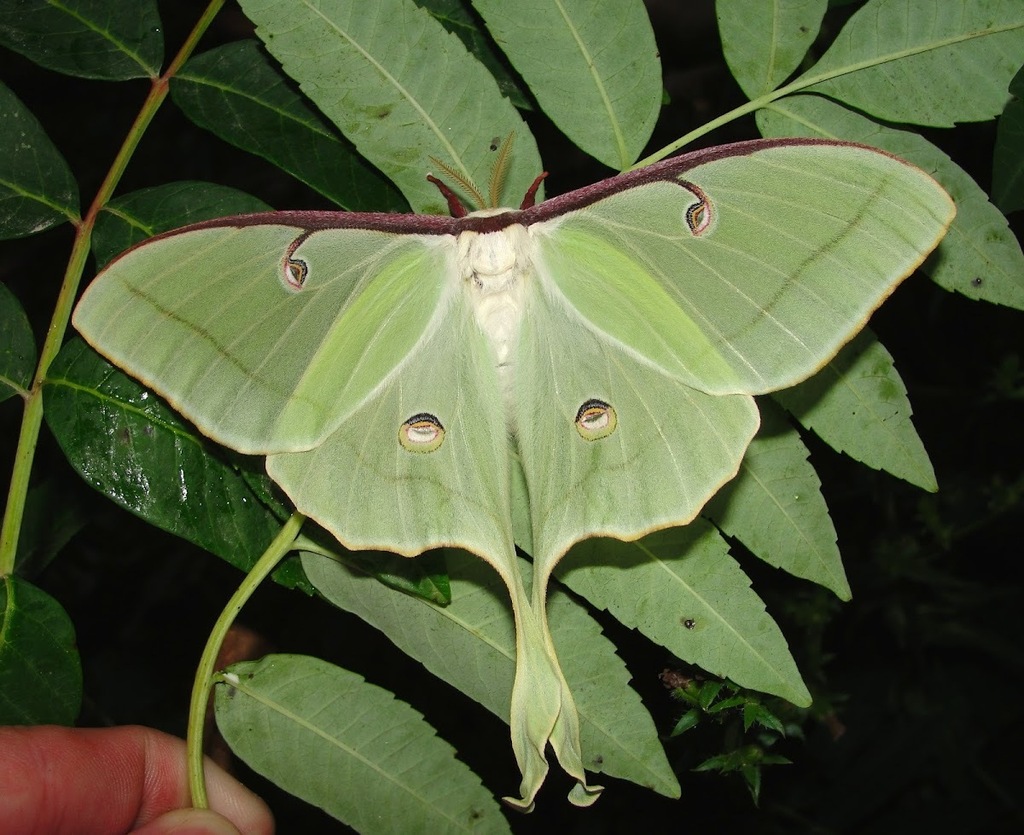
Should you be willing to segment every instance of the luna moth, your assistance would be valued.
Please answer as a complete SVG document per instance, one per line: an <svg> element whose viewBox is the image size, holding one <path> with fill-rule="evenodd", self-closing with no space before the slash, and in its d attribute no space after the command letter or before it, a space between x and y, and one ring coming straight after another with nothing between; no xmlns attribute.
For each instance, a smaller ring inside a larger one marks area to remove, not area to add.
<svg viewBox="0 0 1024 835"><path fill-rule="evenodd" d="M452 195L453 216L291 211L221 218L160 235L124 253L96 278L76 308L74 325L98 351L155 390L212 439L239 452L265 456L267 470L301 512L317 521L349 548L388 550L410 556L445 545L467 549L490 563L508 586L516 628L516 667L510 721L513 748L523 777L516 805L529 809L548 769L546 745L576 782L569 799L584 806L597 798L582 765L578 717L548 630L544 599L553 567L574 543L595 535L627 540L692 520L718 488L734 476L760 421L753 396L793 385L823 366L939 242L955 212L950 198L926 173L877 150L825 140L749 141L690 153L535 204L531 190L520 209L463 210ZM517 541L534 559L532 587L527 588L517 566Z"/></svg>

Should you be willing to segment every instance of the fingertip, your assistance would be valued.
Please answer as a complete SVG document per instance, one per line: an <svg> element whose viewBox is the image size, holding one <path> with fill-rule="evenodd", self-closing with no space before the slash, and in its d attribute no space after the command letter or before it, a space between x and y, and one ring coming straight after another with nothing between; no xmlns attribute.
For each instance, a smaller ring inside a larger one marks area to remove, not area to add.
<svg viewBox="0 0 1024 835"><path fill-rule="evenodd" d="M269 807L259 796L208 757L204 756L203 763L209 809L192 811L210 811L231 822L237 830L248 835L271 835L274 831L274 820ZM148 728L142 728L146 738L146 761L153 778L146 781L153 799L158 801L148 809L150 814L162 815L173 810L182 811L190 801L186 763L186 749L184 741ZM139 820L147 820L146 815L142 815Z"/></svg>
<svg viewBox="0 0 1024 835"><path fill-rule="evenodd" d="M232 821L247 835L272 835L274 828L272 812L264 800L235 778L207 759L205 765L205 771L209 801L211 808Z"/></svg>
<svg viewBox="0 0 1024 835"><path fill-rule="evenodd" d="M141 828L134 830L134 835L241 835L240 830L226 818L212 810L204 809L178 809L164 814L151 821Z"/></svg>

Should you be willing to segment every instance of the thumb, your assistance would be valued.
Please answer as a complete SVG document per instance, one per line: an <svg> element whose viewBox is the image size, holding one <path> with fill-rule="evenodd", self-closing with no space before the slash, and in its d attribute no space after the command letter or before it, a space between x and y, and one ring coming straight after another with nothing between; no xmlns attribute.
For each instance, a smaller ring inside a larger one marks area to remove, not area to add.
<svg viewBox="0 0 1024 835"><path fill-rule="evenodd" d="M167 812L138 829L134 830L133 835L240 835L239 831L228 819L209 809L199 809L187 808Z"/></svg>

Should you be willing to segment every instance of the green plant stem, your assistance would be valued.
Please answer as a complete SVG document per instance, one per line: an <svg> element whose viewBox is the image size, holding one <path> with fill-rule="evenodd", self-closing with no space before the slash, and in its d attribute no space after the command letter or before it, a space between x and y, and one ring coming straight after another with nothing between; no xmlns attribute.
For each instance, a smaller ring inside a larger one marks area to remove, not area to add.
<svg viewBox="0 0 1024 835"><path fill-rule="evenodd" d="M683 148L697 139L730 122L764 107L776 100L800 91L805 88L843 74L843 72L835 72L797 80L790 84L745 103L701 126L635 163L628 170L635 170L657 162Z"/></svg>
<svg viewBox="0 0 1024 835"><path fill-rule="evenodd" d="M635 170L659 161L685 147L693 141L734 120L764 107L777 100L841 76L928 52L938 48L950 46L990 34L1003 29L986 30L948 38L940 42L932 42L883 55L873 56L869 59L815 74L802 76L791 83L741 105L694 130L632 165L627 170Z"/></svg>
<svg viewBox="0 0 1024 835"><path fill-rule="evenodd" d="M13 573L21 524L23 518L33 461L43 417L42 392L49 368L63 343L91 244L91 234L100 211L108 203L145 131L168 93L170 79L194 50L197 43L225 1L212 0L165 72L152 80L150 91L85 216L76 225L76 234L68 264L42 349L31 389L27 395L0 537L0 576Z"/></svg>
<svg viewBox="0 0 1024 835"><path fill-rule="evenodd" d="M187 753L189 784L193 807L209 808L203 768L203 731L209 694L214 682L215 665L223 641L240 610L263 580L267 577L285 554L292 549L305 517L296 511L284 524L278 534L254 565L225 606L212 629L199 662L192 691L187 732Z"/></svg>

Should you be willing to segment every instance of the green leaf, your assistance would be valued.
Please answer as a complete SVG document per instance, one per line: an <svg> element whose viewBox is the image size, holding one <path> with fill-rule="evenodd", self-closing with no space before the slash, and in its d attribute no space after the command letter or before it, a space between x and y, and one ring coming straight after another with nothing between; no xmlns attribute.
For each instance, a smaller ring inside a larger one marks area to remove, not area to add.
<svg viewBox="0 0 1024 835"><path fill-rule="evenodd" d="M479 23L479 19L470 14L462 0L415 0L418 5L426 10L448 31L458 36L469 52L481 62L495 79L502 94L506 96L518 110L531 110L532 106L500 55L494 48L493 43L486 31Z"/></svg>
<svg viewBox="0 0 1024 835"><path fill-rule="evenodd" d="M630 543L597 538L584 541L573 548L554 571L557 578L596 607L606 609L623 624L637 629L684 660L747 687L778 695L800 706L811 701L780 630L764 609L764 604L749 587L749 580L729 554L726 544L711 525L699 518L687 526L662 530Z"/></svg>
<svg viewBox="0 0 1024 835"><path fill-rule="evenodd" d="M42 231L66 220L78 220L78 196L77 185L65 161L46 135L41 125L9 88L0 83L0 239L19 238Z"/></svg>
<svg viewBox="0 0 1024 835"><path fill-rule="evenodd" d="M700 708L707 712L723 687L725 682L715 681L705 683L701 686L698 701Z"/></svg>
<svg viewBox="0 0 1024 835"><path fill-rule="evenodd" d="M0 403L15 394L26 397L35 371L37 353L34 337L25 312L15 296L4 285L0 283Z"/></svg>
<svg viewBox="0 0 1024 835"><path fill-rule="evenodd" d="M215 713L218 727L233 751L252 768L291 793L319 807L362 833L495 833L511 831L494 798L417 711L356 674L314 658L295 655L270 655L259 661L232 665L215 688Z"/></svg>
<svg viewBox="0 0 1024 835"><path fill-rule="evenodd" d="M747 0L717 0L715 8L725 59L735 79L749 99L754 99L775 89L795 71L818 34L823 17L828 8L828 0L778 0L772 3L752 3Z"/></svg>
<svg viewBox="0 0 1024 835"><path fill-rule="evenodd" d="M44 388L45 415L49 426L68 459L87 482L116 503L153 524L206 549L247 572L276 533L289 510L277 497L276 488L263 470L263 459L243 457L210 443L157 396L101 358L81 340L75 339L65 345L52 365ZM373 574L379 581L431 599L444 599L446 592L444 573L429 561L401 576L392 562ZM295 557L286 559L272 576L283 586L312 590ZM409 578L413 573L430 571L429 576L415 581Z"/></svg>
<svg viewBox="0 0 1024 835"><path fill-rule="evenodd" d="M303 565L311 581L328 600L381 630L401 649L421 662L427 669L479 703L508 724L514 671L515 637L511 611L504 586L494 571L472 555L451 551L448 558L452 603L442 609L388 589L343 565L312 554L303 554ZM564 594L555 591L548 601L549 622L562 667L579 711L584 765L589 769L636 782L669 797L678 797L680 790L660 744L655 726L636 693L628 685L629 675L613 647L587 613ZM528 578L529 563L519 561Z"/></svg>
<svg viewBox="0 0 1024 835"><path fill-rule="evenodd" d="M752 725L757 724L774 731L781 735L785 736L785 729L783 723L770 711L762 705L756 702L747 702L744 706L743 712L744 730L749 730Z"/></svg>
<svg viewBox="0 0 1024 835"><path fill-rule="evenodd" d="M77 338L64 346L51 367L44 391L45 417L50 428L72 466L94 487L118 504L156 526L189 540L247 571L281 527L277 517L255 497L238 467L255 465L239 457L226 459L154 394L107 363ZM289 560L275 572L274 578L286 586L306 585L295 560Z"/></svg>
<svg viewBox="0 0 1024 835"><path fill-rule="evenodd" d="M726 533L739 539L755 554L770 564L829 588L841 599L848 600L851 594L836 543L836 533L820 490L821 484L813 467L807 460L808 452L796 431L771 403L762 400L759 404L762 418L761 427L746 452L738 474L709 502L703 513Z"/></svg>
<svg viewBox="0 0 1024 835"><path fill-rule="evenodd" d="M0 576L0 724L72 724L79 713L82 695L82 675L72 622L61 605L46 593L16 576Z"/></svg>
<svg viewBox="0 0 1024 835"><path fill-rule="evenodd" d="M140 190L127 194L108 203L98 216L92 239L92 247L98 270L106 265L114 256L151 236L182 226L208 219L230 215L271 210L272 207L260 200L239 190L206 182L180 181Z"/></svg>
<svg viewBox="0 0 1024 835"><path fill-rule="evenodd" d="M335 128L307 104L255 40L244 40L219 47L190 59L171 81L171 97L190 120L232 144L268 160L344 208L355 211L401 211L409 208L397 190L358 156L349 143L341 138Z"/></svg>
<svg viewBox="0 0 1024 835"><path fill-rule="evenodd" d="M738 758L736 752L729 752L708 758L692 769L695 772L702 772L712 770L719 770L724 772L734 770L738 767L736 764Z"/></svg>
<svg viewBox="0 0 1024 835"><path fill-rule="evenodd" d="M958 213L936 252L922 267L938 285L971 298L1024 309L1024 255L1004 216L990 203L984 191L945 154L918 134L887 128L833 103L815 96L794 96L775 103L757 113L758 124L765 136L810 136L855 141L881 148L913 163L934 176L954 198Z"/></svg>
<svg viewBox="0 0 1024 835"><path fill-rule="evenodd" d="M66 489L65 478L49 477L29 489L17 547L16 568L18 575L30 579L39 575L76 533L87 525L90 520L89 513L76 494Z"/></svg>
<svg viewBox="0 0 1024 835"><path fill-rule="evenodd" d="M709 707L707 712L711 714L724 712L745 704L748 698L741 695L733 695L715 703Z"/></svg>
<svg viewBox="0 0 1024 835"><path fill-rule="evenodd" d="M447 572L446 553L443 549L422 554L413 559L386 552L350 552L348 556L362 571L373 576L388 587L416 596L440 606L451 605L450 579Z"/></svg>
<svg viewBox="0 0 1024 835"><path fill-rule="evenodd" d="M905 387L894 367L891 355L869 330L865 329L840 351L820 372L801 384L775 393L773 397L804 426L814 431L836 451L843 452L875 469L883 470L931 492L938 490L933 469L923 445L910 420L912 412Z"/></svg>
<svg viewBox="0 0 1024 835"><path fill-rule="evenodd" d="M994 152L992 197L995 204L1006 214L1024 208L1024 66L1010 84L1010 92L1014 98L1008 104L999 120Z"/></svg>
<svg viewBox="0 0 1024 835"><path fill-rule="evenodd" d="M797 81L810 83L805 91L826 94L879 119L948 128L958 122L987 120L1001 113L1007 100L1007 87L1024 54L1024 5L1018 0L963 0L959 2L936 2L932 0L870 0L852 16L823 57Z"/></svg>
<svg viewBox="0 0 1024 835"><path fill-rule="evenodd" d="M695 709L691 709L684 714L676 723L669 735L671 737L676 737L698 725L701 717L701 711Z"/></svg>
<svg viewBox="0 0 1024 835"><path fill-rule="evenodd" d="M750 793L755 806L758 805L762 779L762 772L760 766L752 766L748 765L740 769L742 775Z"/></svg>
<svg viewBox="0 0 1024 835"><path fill-rule="evenodd" d="M391 552L375 551L350 551L344 548L327 531L319 531L315 539L302 535L296 541L294 549L323 556L335 561L343 562L358 573L370 574L388 587L441 606L448 606L451 602L450 578L447 571L446 548L423 553L412 559ZM308 531L311 524L308 520L304 529Z"/></svg>
<svg viewBox="0 0 1024 835"><path fill-rule="evenodd" d="M302 0L285 6L276 0L241 0L242 9L257 25L257 34L319 109L341 129L359 152L397 185L416 212L447 214L447 205L436 188L425 179L435 157L478 184L487 182L493 160L491 139L515 133L517 138L505 191L506 199L516 203L543 168L529 129L483 66L467 52L461 42L410 0L377 0L369 14L366 4L357 0Z"/></svg>
<svg viewBox="0 0 1024 835"><path fill-rule="evenodd" d="M0 6L0 43L22 54L39 65L68 75L107 80L121 80L159 75L163 52L163 38L155 0L132 0L128 2L101 0L8 0Z"/></svg>
<svg viewBox="0 0 1024 835"><path fill-rule="evenodd" d="M651 135L661 104L661 69L653 33L643 3L637 0L526 0L510 3L501 0L473 0L474 7L480 13L493 37L530 88L544 112L577 146L609 167L622 171L637 159Z"/></svg>

